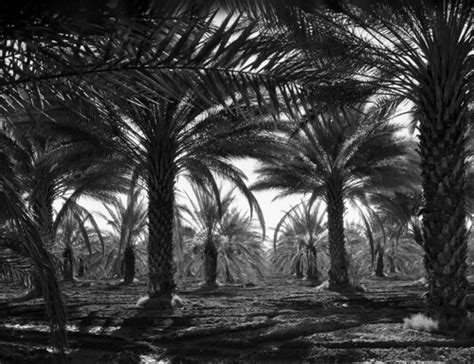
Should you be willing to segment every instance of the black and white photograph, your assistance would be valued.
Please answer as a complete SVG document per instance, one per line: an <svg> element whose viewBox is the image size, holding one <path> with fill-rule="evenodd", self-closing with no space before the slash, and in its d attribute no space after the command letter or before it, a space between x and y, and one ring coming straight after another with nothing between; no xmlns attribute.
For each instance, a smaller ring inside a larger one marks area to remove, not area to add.
<svg viewBox="0 0 474 364"><path fill-rule="evenodd" d="M374 363L474 363L474 0L0 0L0 364L47 363L109 364Z"/></svg>

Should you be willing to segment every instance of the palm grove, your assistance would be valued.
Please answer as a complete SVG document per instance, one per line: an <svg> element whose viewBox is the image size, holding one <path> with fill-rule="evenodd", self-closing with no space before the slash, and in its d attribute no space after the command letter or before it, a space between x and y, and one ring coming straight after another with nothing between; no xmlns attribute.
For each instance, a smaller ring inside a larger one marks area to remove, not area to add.
<svg viewBox="0 0 474 364"><path fill-rule="evenodd" d="M427 312L440 322L441 331L464 331L467 325L466 292L468 198L472 192L472 166L469 128L472 123L472 77L473 15L468 1L388 1L316 2L312 5L296 1L195 1L183 2L98 2L90 6L36 4L28 1L2 5L1 80L1 235L3 275L14 272L6 266L34 267L30 274L34 294L43 294L57 347L65 345L65 313L56 276L61 269L57 256L72 264L70 257L74 239L84 243L91 257L118 241L117 260L137 241L146 241L149 307L170 307L175 284L174 272L193 273L192 264L183 268L185 241L204 241L206 283L215 284L218 257L226 252L215 235L229 236L245 249L246 240L259 247L256 231L248 219L229 210L229 197L222 198L218 180L228 180L249 202L250 210L262 214L251 189L277 188L282 195L301 193L307 197L305 216L317 220L312 224L303 224L309 236L279 242L279 248L296 241L305 249L286 261L299 276L303 260L309 277L317 279L323 240L328 242L329 288L342 289L349 287L347 242L357 233L368 242L373 261L395 262L397 246L389 247L388 235L401 242L401 225L423 251L428 287ZM93 216L77 203L82 195L113 204L118 193L134 194L134 189L147 191L147 206L142 216L132 202L113 218L119 227L115 238L103 236ZM189 179L200 198L202 207L186 213L204 225L203 235L187 224L176 198L177 178ZM236 157L259 159L261 179L253 186L246 186L244 174L233 163ZM402 111L408 114L418 139L415 146L391 120ZM344 215L350 203L362 213L360 231L345 226ZM148 220L148 233L142 234L129 224L143 227ZM235 227L236 221L247 226L247 236ZM62 200L62 209L54 214L53 202ZM230 277L233 263L227 265L221 275ZM321 202L326 206L323 212L310 214ZM399 198L410 199L411 204L396 204ZM278 249L276 241L273 260L278 262ZM101 249L91 245L92 238L100 242ZM64 249L58 254L54 247L60 242Z"/></svg>

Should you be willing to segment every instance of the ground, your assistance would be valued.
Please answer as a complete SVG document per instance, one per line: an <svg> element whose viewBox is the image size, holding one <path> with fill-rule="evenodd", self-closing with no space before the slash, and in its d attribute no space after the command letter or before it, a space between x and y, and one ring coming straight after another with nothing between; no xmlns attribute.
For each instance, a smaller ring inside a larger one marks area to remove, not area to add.
<svg viewBox="0 0 474 364"><path fill-rule="evenodd" d="M403 319L423 310L423 284L401 278L379 279L371 277L362 281L368 291L354 293L318 292L304 281L291 278L270 278L253 287L223 286L212 292L199 291L196 283L188 284L177 291L185 306L165 311L150 310L136 307L135 302L147 292L145 283L137 283L130 286L121 286L111 282L79 282L63 284L63 290L68 309L69 355L72 363L232 363L344 362L397 361L427 361L474 362L474 339L458 339L403 328ZM0 283L0 363L51 362L48 350L48 335L43 306L40 299L24 303L8 303L9 299L19 294L18 287Z"/></svg>

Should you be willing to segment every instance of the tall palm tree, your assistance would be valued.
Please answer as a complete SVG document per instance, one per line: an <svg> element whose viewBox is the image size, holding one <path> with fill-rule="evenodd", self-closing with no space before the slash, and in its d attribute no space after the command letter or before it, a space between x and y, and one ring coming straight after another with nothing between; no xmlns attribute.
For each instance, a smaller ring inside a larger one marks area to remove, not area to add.
<svg viewBox="0 0 474 364"><path fill-rule="evenodd" d="M178 176L183 176L196 184L209 186L218 195L218 189L214 177L214 173L231 181L254 204L255 198L247 192L243 173L232 164L231 158L250 156L259 158L265 155L271 146L277 143L270 135L269 129L273 128L273 123L240 122L235 113L226 110L206 109L198 103L201 99L192 94L184 94L182 99L170 100L126 100L120 112L112 122L120 125L126 130L121 134L122 142L117 148L134 160L146 184L148 195L149 251L149 294L158 305L169 305L174 284L173 279L172 257L175 198L175 183Z"/></svg>
<svg viewBox="0 0 474 364"><path fill-rule="evenodd" d="M1 208L0 213L0 241L8 240L9 236L3 235L5 226L10 225L14 230L18 239L13 244L20 244L30 258L38 275L42 293L45 300L46 313L49 319L53 346L59 353L59 359L64 361L64 348L67 344L65 327L66 319L66 313L56 278L52 261L42 241L41 235L34 218L30 213L27 203L21 194L21 188L22 184L14 170L14 162L10 155L11 140L0 136L0 204Z"/></svg>
<svg viewBox="0 0 474 364"><path fill-rule="evenodd" d="M306 201L302 201L301 203L293 207L286 213L282 217L275 228L274 239L273 261L278 271L288 271L288 267L295 273L297 278L302 278L304 270L306 273L306 278L314 283L318 283L321 280L320 263L325 261L324 257L326 253L327 245L327 230L325 222L325 218L326 212L319 200L313 207Z"/></svg>
<svg viewBox="0 0 474 364"><path fill-rule="evenodd" d="M412 178L407 160L411 145L406 140L395 136L400 127L386 122L384 113L363 112L359 109L336 109L330 114L317 114L309 115L302 126L298 126L295 131L288 131L288 144L284 160L278 156L258 170L261 178L252 188L259 189L277 188L283 190L282 195L297 193L310 194L310 202L314 201L318 198L323 198L327 205L328 236L331 267L329 271L329 285L332 290L349 286L346 255L344 229L345 199L357 199L363 202L367 201L367 194L374 193L387 192L406 183L406 179Z"/></svg>
<svg viewBox="0 0 474 364"><path fill-rule="evenodd" d="M422 225L426 256L425 262L429 283L427 299L429 313L439 321L441 330L464 330L467 317L464 304L468 284L465 277L467 244L465 203L466 153L466 134L470 116L468 106L472 99L472 50L474 43L473 28L474 18L469 1L444 1L437 4L423 1L415 3L402 2L403 6L393 12L392 23L381 19L379 10L375 14L375 21L365 28L375 36L383 34L384 44L378 43L368 48L369 54L376 57L384 56L383 64L375 63L380 70L394 76L393 83L395 91L412 100L415 106L415 116L418 122L424 204L422 212Z"/></svg>
<svg viewBox="0 0 474 364"><path fill-rule="evenodd" d="M335 50L343 58L359 64L361 72L354 78L359 82L381 86L386 94L411 101L414 119L417 123L422 171L422 187L425 207L422 214L422 228L426 246L426 267L429 278L427 305L430 315L439 321L441 330L464 330L466 326L465 296L468 285L465 277L467 240L465 227L466 163L466 135L469 121L472 117L472 91L473 85L472 66L474 37L473 32L474 17L471 0L417 1L395 0L366 1L362 0L340 1L317 1L313 2L281 0L261 0L258 6L250 6L246 1L236 2L253 13L269 20L272 26L275 22L286 25L308 51L320 51L320 36L335 40ZM312 83L317 89L318 77L314 77Z"/></svg>
<svg viewBox="0 0 474 364"><path fill-rule="evenodd" d="M399 1L369 8L367 20L354 17L356 26L360 26L380 41L372 42L352 36L353 41L363 47L371 58L364 61L377 73L374 78L378 83L382 72L390 91L413 102L415 119L418 123L424 206L422 213L422 227L426 255L425 264L428 276L427 308L431 316L439 322L440 330L465 330L467 318L465 299L468 284L465 276L467 245L465 201L466 175L466 146L468 122L473 117L469 105L472 101L473 74L472 59L474 16L471 1L454 0L441 2L423 1L415 2Z"/></svg>
<svg viewBox="0 0 474 364"><path fill-rule="evenodd" d="M60 104L39 111L35 104L36 100L26 112L18 112L7 119L8 124L0 132L3 136L11 141L9 151L15 159L14 171L21 176L21 191L26 194L47 250L52 253L54 242L54 232L67 210L75 207L75 202L81 196L87 195L109 200L115 192L120 190L125 180L124 174L127 170L123 162L104 142L100 143L84 113L89 111L91 105L76 104L76 110ZM53 214L53 202L64 195L69 195L55 221ZM33 297L40 294L38 281L34 279L34 290L28 295Z"/></svg>

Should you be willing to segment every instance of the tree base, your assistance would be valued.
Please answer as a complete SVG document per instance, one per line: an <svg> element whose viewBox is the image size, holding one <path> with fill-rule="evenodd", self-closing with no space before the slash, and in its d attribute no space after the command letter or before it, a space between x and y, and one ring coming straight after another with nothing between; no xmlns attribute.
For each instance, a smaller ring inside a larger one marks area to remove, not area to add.
<svg viewBox="0 0 474 364"><path fill-rule="evenodd" d="M184 306L184 302L179 296L175 295L171 296L172 295L161 295L150 298L149 296L142 297L138 300L136 305L143 308L148 309L155 309L159 310L164 309L170 309Z"/></svg>
<svg viewBox="0 0 474 364"><path fill-rule="evenodd" d="M200 286L199 290L202 291L211 291L219 288L219 285L215 282L206 282Z"/></svg>
<svg viewBox="0 0 474 364"><path fill-rule="evenodd" d="M319 277L308 277L304 278L305 285L319 287L321 284L321 279L320 281Z"/></svg>
<svg viewBox="0 0 474 364"><path fill-rule="evenodd" d="M64 277L61 282L62 283L76 283L80 282L79 280L74 277Z"/></svg>
<svg viewBox="0 0 474 364"><path fill-rule="evenodd" d="M134 285L138 285L142 284L139 279L135 278L131 281L128 281L124 279L118 282L117 285L118 286L131 285L136 284Z"/></svg>
<svg viewBox="0 0 474 364"><path fill-rule="evenodd" d="M365 292L367 291L366 287L361 284L353 285L349 284L345 285L331 285L329 281L327 280L326 280L318 286L316 287L316 291L320 291L325 290L339 292Z"/></svg>

